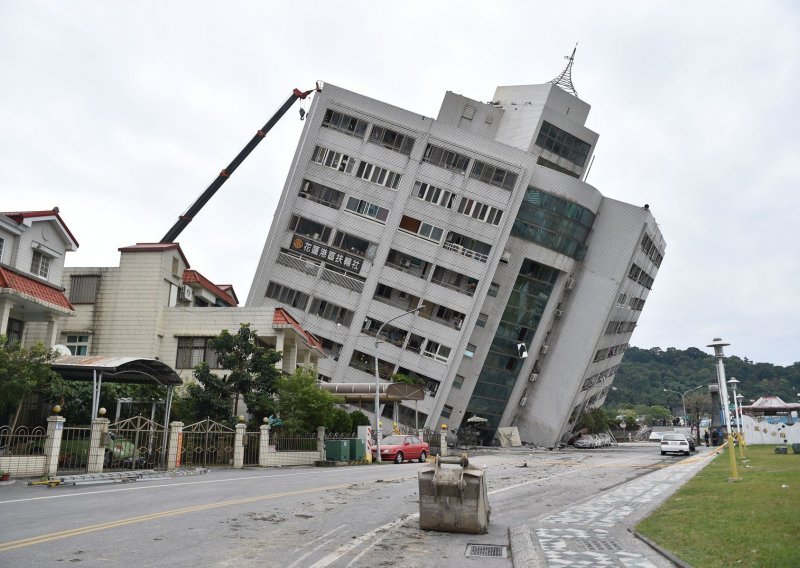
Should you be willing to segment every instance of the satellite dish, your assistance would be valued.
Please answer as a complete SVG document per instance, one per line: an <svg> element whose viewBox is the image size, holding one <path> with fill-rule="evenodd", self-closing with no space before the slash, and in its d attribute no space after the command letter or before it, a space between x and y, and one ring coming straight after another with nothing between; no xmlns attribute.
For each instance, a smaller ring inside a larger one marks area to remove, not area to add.
<svg viewBox="0 0 800 568"><path fill-rule="evenodd" d="M57 344L52 347L53 351L57 352L59 355L64 356L70 356L73 354L72 353L69 348L65 345L61 344Z"/></svg>

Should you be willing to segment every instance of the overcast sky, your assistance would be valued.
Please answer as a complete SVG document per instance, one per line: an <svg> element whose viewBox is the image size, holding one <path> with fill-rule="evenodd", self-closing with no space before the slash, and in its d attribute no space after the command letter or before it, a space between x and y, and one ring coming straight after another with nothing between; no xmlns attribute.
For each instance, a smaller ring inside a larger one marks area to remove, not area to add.
<svg viewBox="0 0 800 568"><path fill-rule="evenodd" d="M732 344L725 353L786 366L800 360L800 263L798 259L800 122L800 6L790 1L552 2L419 2L232 2L0 1L0 211L60 208L63 218L80 243L80 250L67 256L69 266L116 266L119 247L158 240L296 88L310 89L319 79L434 118L446 90L489 102L497 85L545 83L562 71L566 56L579 41L572 78L579 95L592 106L587 126L601 135L588 181L610 198L650 206L667 242L665 258L631 343L639 347L705 347L717 335ZM193 267L215 282L233 284L241 301L245 300L303 125L294 107L178 238Z"/></svg>

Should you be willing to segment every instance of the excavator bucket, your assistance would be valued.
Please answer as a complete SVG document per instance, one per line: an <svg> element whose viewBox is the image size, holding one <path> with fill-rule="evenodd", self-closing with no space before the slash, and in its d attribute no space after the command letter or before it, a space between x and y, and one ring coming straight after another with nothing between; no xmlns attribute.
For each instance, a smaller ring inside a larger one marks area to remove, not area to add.
<svg viewBox="0 0 800 568"><path fill-rule="evenodd" d="M461 457L437 457L434 464L421 468L418 475L419 485L420 528L424 530L476 534L487 534L491 510L488 501L488 495L484 470L469 464L466 454ZM461 466L456 468L443 468L441 464L447 464Z"/></svg>

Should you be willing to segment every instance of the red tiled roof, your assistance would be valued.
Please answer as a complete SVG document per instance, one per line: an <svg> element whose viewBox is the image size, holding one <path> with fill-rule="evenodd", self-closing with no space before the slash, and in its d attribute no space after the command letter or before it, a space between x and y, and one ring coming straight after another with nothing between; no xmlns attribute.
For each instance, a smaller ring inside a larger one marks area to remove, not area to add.
<svg viewBox="0 0 800 568"><path fill-rule="evenodd" d="M189 263L180 247L178 243L138 243L135 245L118 248L118 252L162 252L168 250L177 250L179 253L187 268L189 268Z"/></svg>
<svg viewBox="0 0 800 568"><path fill-rule="evenodd" d="M324 354L321 343L314 335L302 328L298 322L283 308L275 308L273 318L273 326L288 325L296 329L296 330L306 341L311 347L316 349L320 352Z"/></svg>
<svg viewBox="0 0 800 568"><path fill-rule="evenodd" d="M74 312L74 308L64 294L62 290L29 277L8 268L0 267L0 288L8 288L14 290L19 293L36 299L42 302L48 303Z"/></svg>
<svg viewBox="0 0 800 568"><path fill-rule="evenodd" d="M0 212L0 215L3 215L15 221L19 224L23 223L25 219L47 217L55 216L67 235L73 242L76 248L79 246L78 242L60 216L58 207L54 207L52 210L34 211L6 212Z"/></svg>
<svg viewBox="0 0 800 568"><path fill-rule="evenodd" d="M218 284L217 286L226 293L230 296L234 298L238 305L238 298L233 288L233 285L229 284Z"/></svg>
<svg viewBox="0 0 800 568"><path fill-rule="evenodd" d="M194 283L198 284L225 302L231 306L238 306L238 301L230 294L213 283L197 271L188 269L183 272L182 281L186 284L190 284Z"/></svg>

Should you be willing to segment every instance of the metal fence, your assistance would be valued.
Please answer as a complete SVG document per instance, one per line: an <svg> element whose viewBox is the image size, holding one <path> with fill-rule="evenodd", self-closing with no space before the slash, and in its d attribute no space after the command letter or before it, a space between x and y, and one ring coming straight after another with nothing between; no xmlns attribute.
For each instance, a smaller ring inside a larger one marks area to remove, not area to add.
<svg viewBox="0 0 800 568"><path fill-rule="evenodd" d="M25 477L39 475L43 468L43 461L44 449L47 436L46 429L40 426L31 428L27 426L20 426L13 429L9 426L2 426L0 430L0 470L6 473L13 470L15 476Z"/></svg>
<svg viewBox="0 0 800 568"><path fill-rule="evenodd" d="M203 467L232 465L233 461L235 430L208 418L207 419L184 427L179 442L180 465L185 466L203 466Z"/></svg>
<svg viewBox="0 0 800 568"><path fill-rule="evenodd" d="M141 416L135 417L112 424L109 427L105 450L104 463L104 471L115 471L129 469L152 469L163 467L165 462L163 451L165 436L165 426Z"/></svg>
<svg viewBox="0 0 800 568"><path fill-rule="evenodd" d="M289 434L272 430L270 433L266 463L268 465L309 465L322 459L318 447L318 439L316 433L310 434Z"/></svg>
<svg viewBox="0 0 800 568"><path fill-rule="evenodd" d="M260 431L247 431L245 433L243 442L244 447L243 466L259 466Z"/></svg>
<svg viewBox="0 0 800 568"><path fill-rule="evenodd" d="M64 427L62 431L62 437L59 451L58 466L58 474L69 474L84 473L87 471L91 433L91 426L79 426L77 427Z"/></svg>

